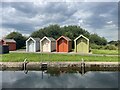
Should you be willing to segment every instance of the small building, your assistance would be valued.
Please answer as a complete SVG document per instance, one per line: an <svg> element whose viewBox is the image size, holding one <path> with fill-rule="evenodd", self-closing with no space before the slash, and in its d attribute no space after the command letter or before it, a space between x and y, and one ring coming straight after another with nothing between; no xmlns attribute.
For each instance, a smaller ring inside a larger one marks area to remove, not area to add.
<svg viewBox="0 0 120 90"><path fill-rule="evenodd" d="M55 39L51 37L45 37L47 36L43 37L40 41L40 48L41 52L50 52L55 51L56 47L56 40Z"/></svg>
<svg viewBox="0 0 120 90"><path fill-rule="evenodd" d="M6 44L5 43L5 42L2 38L0 41L0 45Z"/></svg>
<svg viewBox="0 0 120 90"><path fill-rule="evenodd" d="M89 39L86 37L82 35L79 36L74 40L75 52L84 53L89 53Z"/></svg>
<svg viewBox="0 0 120 90"><path fill-rule="evenodd" d="M5 45L0 45L0 54L5 54L9 53L9 46L4 44Z"/></svg>
<svg viewBox="0 0 120 90"><path fill-rule="evenodd" d="M72 42L70 38L63 36L59 37L56 41L56 51L59 52L67 52L71 51L72 47Z"/></svg>
<svg viewBox="0 0 120 90"><path fill-rule="evenodd" d="M40 38L35 38L29 37L26 41L26 52L35 52L40 51Z"/></svg>
<svg viewBox="0 0 120 90"><path fill-rule="evenodd" d="M0 41L0 45L8 45L9 47L9 51L13 51L16 50L16 41L13 39L1 39Z"/></svg>

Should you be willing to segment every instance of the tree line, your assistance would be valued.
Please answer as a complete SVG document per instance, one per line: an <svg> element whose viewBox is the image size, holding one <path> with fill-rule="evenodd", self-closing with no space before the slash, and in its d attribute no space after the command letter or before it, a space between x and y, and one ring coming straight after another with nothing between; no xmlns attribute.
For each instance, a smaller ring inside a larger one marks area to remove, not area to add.
<svg viewBox="0 0 120 90"><path fill-rule="evenodd" d="M37 31L34 32L30 35L33 37L37 37L41 38L45 36L52 37L56 39L60 37L62 35L69 37L73 42L75 38L76 38L81 34L87 37L88 39L89 37L90 43L92 43L98 45L106 45L107 44L107 40L103 37L98 36L100 35L95 34L91 34L87 31L86 30L81 28L80 26L72 25L60 27L60 26L56 24L57 25L50 25L47 27L42 28Z"/></svg>
<svg viewBox="0 0 120 90"><path fill-rule="evenodd" d="M62 27L56 24L54 25L50 25L46 27L42 28L39 29L39 30L32 32L30 36L36 38L43 38L44 36L51 37L55 38L56 39L60 37L62 35L69 37L72 41L81 34L87 37L88 39L89 37L90 43L91 45L95 44L94 45L104 46L108 44L107 39L103 37L101 37L97 34L93 33L95 34L92 34L87 31L79 26L75 25L64 26ZM27 38L28 40L28 37L23 36L21 33L17 32L13 32L9 34L5 37L7 38L16 40L17 44L17 47L18 49L23 47L24 45L25 47L25 42ZM74 47L74 43L72 46Z"/></svg>

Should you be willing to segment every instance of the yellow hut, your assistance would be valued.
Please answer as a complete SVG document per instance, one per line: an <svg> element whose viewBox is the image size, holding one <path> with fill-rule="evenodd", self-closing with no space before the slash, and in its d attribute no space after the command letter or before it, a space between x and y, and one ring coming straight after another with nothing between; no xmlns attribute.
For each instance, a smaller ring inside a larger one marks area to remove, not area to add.
<svg viewBox="0 0 120 90"><path fill-rule="evenodd" d="M75 47L75 52L84 53L89 53L89 39L86 37L82 35L78 36L74 41Z"/></svg>

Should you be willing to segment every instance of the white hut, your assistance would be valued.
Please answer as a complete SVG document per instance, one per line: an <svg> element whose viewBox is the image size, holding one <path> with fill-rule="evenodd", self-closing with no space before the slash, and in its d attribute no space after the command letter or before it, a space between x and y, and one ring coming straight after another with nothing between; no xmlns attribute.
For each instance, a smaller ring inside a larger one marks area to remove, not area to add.
<svg viewBox="0 0 120 90"><path fill-rule="evenodd" d="M26 52L36 52L40 50L40 38L34 38L30 37L27 41L26 39Z"/></svg>
<svg viewBox="0 0 120 90"><path fill-rule="evenodd" d="M40 45L41 47L40 48L41 52L50 52L55 50L56 48L56 40L55 39L51 37L45 37L47 36L43 37L40 41Z"/></svg>

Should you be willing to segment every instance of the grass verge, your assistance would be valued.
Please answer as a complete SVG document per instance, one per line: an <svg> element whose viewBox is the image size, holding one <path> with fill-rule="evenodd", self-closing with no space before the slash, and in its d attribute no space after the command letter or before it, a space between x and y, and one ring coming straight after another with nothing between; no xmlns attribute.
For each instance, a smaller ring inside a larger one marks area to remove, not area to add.
<svg viewBox="0 0 120 90"><path fill-rule="evenodd" d="M1 58L2 56L2 62L20 62L25 60L23 59L27 58L28 61L38 62L41 61L81 61L82 59L82 58L86 61L95 61L95 62L97 61L106 62L104 61L109 62L118 62L118 56L95 56L85 55L71 54L51 54L45 53L47 54L43 53L45 54L41 53L43 54L39 53L8 53L10 54L6 54L0 55Z"/></svg>
<svg viewBox="0 0 120 90"><path fill-rule="evenodd" d="M118 53L119 55L118 50L102 50L92 49L92 53L95 54L103 54L114 55L118 55Z"/></svg>

